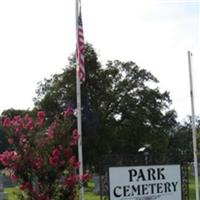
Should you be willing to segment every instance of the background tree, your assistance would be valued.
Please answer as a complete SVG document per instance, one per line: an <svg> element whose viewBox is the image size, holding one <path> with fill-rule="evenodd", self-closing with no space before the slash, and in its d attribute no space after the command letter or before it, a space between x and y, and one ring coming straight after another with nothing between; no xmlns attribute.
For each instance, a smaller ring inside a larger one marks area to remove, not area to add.
<svg viewBox="0 0 200 200"><path fill-rule="evenodd" d="M177 123L171 135L170 134L169 150L169 154L168 159L169 157L170 162L174 163L179 162L193 162L193 144L192 137L193 139L192 132L192 120L191 116L189 116L181 123ZM196 126L197 140L197 144L199 147L199 143L200 125L200 119L198 118L196 118Z"/></svg>
<svg viewBox="0 0 200 200"><path fill-rule="evenodd" d="M176 123L175 119L176 115L174 110L170 110L171 101L168 92L161 92L157 86L158 80L149 72L144 69L140 69L134 62L108 61L106 67L102 67L98 60L96 53L91 45L86 44L85 49L86 80L82 85L83 126L83 138L84 162L90 165L96 164L100 156L106 154L137 154L138 149L142 146L147 143L151 145L151 151L155 162L164 162L166 159L167 149L169 144L170 134L173 127ZM53 75L50 79L46 79L39 84L35 101L36 108L40 108L46 112L50 118L58 112L69 106L76 108L75 65L75 58L73 55L69 60L69 66L60 74Z"/></svg>

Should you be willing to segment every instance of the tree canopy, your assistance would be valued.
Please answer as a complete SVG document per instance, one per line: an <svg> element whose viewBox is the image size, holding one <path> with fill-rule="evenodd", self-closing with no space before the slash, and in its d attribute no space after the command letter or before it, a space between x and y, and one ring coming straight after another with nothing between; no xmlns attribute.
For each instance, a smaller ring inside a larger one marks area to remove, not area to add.
<svg viewBox="0 0 200 200"><path fill-rule="evenodd" d="M151 144L151 152L155 162L164 162L166 158L167 150L169 144L170 134L176 122L176 115L175 111L170 109L171 100L167 91L161 92L158 86L158 79L146 70L141 68L135 63L131 61L125 62L117 60L107 62L106 66L102 66L94 49L91 44L85 44L85 51L86 81L81 85L82 97L83 146L84 158L87 164L96 164L101 155L108 154L137 154L139 148L147 144ZM75 56L73 55L69 60L69 65L59 74L54 74L50 79L46 79L39 84L35 101L35 107L44 110L50 118L60 112L69 106L76 109L76 81Z"/></svg>

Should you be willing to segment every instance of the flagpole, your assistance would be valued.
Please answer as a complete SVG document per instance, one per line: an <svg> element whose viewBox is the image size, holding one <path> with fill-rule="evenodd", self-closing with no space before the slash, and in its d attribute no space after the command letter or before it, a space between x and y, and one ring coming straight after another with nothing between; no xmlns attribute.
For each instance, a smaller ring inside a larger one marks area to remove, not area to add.
<svg viewBox="0 0 200 200"><path fill-rule="evenodd" d="M82 177L83 175L83 164L82 147L82 129L81 106L81 84L78 69L78 63L76 59L76 84L77 102L77 126L78 132L80 136L78 143L78 159L80 164L79 169L79 176ZM75 5L76 11L75 10L76 16L76 41L78 37L78 25L77 21L78 17L79 1L80 0L76 0L76 7ZM80 192L79 194L79 198L80 200L84 200L84 188L82 182L81 184Z"/></svg>
<svg viewBox="0 0 200 200"><path fill-rule="evenodd" d="M195 120L194 103L193 85L192 73L191 58L192 54L189 50L188 53L188 61L189 71L190 85L190 89L191 103L192 119L192 127L193 143L193 148L194 164L195 180L196 197L196 200L199 200L199 195L198 178L198 167L197 150L196 133Z"/></svg>

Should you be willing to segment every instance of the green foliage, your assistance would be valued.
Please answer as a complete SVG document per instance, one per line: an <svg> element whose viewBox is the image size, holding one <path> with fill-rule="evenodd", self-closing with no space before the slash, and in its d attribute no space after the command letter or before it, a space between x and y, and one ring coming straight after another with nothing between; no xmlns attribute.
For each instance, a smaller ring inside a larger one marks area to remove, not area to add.
<svg viewBox="0 0 200 200"><path fill-rule="evenodd" d="M19 115L23 115L27 112L29 111L16 109L11 108L11 109L4 110L1 115L4 117L13 117Z"/></svg>
<svg viewBox="0 0 200 200"><path fill-rule="evenodd" d="M5 134L5 130L0 124L0 153L1 153L7 149L8 145L7 138L6 140Z"/></svg>
<svg viewBox="0 0 200 200"><path fill-rule="evenodd" d="M193 162L193 143L192 138L193 140L192 129L192 120L191 116L187 116L189 117L184 121L181 123L177 123L172 132L170 136L170 139L168 152L168 158L172 163L183 162ZM197 145L199 148L200 126L200 122L199 118L196 118L196 122L195 123L196 127L197 139Z"/></svg>
<svg viewBox="0 0 200 200"><path fill-rule="evenodd" d="M6 192L8 196L8 200L28 200L28 198L26 194L24 192L20 191L19 187L15 187L11 188L6 188L5 191Z"/></svg>
<svg viewBox="0 0 200 200"><path fill-rule="evenodd" d="M91 45L86 44L85 53L86 81L81 85L82 93L82 103L83 109L82 113L83 123L83 147L85 164L92 165L97 164L101 155L108 154L136 154L138 149L142 146L147 143L151 144L152 154L155 162L164 162L166 159L166 155L169 142L169 134L176 123L175 119L176 115L174 110L170 110L171 101L168 92L161 92L157 86L158 80L149 72L139 67L132 61L126 62L122 62L118 60L107 62L106 67L102 67L98 60L97 54ZM69 60L69 66L60 74L53 75L50 79L46 79L39 84L35 101L36 108L42 108L47 113L49 117L69 106L76 108L75 65L75 59L73 55Z"/></svg>
<svg viewBox="0 0 200 200"><path fill-rule="evenodd" d="M0 153L4 152L8 147L7 137L6 139L5 134L6 133L5 129L0 125ZM2 164L0 162L0 169L3 169L4 168Z"/></svg>

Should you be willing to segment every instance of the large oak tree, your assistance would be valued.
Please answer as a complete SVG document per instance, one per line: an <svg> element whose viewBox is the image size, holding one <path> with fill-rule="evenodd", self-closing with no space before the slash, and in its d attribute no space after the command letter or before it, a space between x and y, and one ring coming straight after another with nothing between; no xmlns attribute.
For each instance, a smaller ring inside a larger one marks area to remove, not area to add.
<svg viewBox="0 0 200 200"><path fill-rule="evenodd" d="M81 86L82 91L83 139L83 152L85 164L96 164L101 156L105 154L137 154L139 148L146 144L151 144L151 154L154 162L164 162L167 156L170 134L172 129L176 123L176 115L175 111L170 109L171 100L167 91L161 92L158 86L158 79L146 70L141 68L131 61L125 62L117 60L107 62L106 66L102 66L94 49L90 44L85 44L85 51L86 81ZM62 73L53 75L50 79L46 79L39 84L35 101L36 108L42 109L48 114L49 118L62 111L69 106L76 108L76 93L75 56L73 55L69 60L69 65L64 69Z"/></svg>

